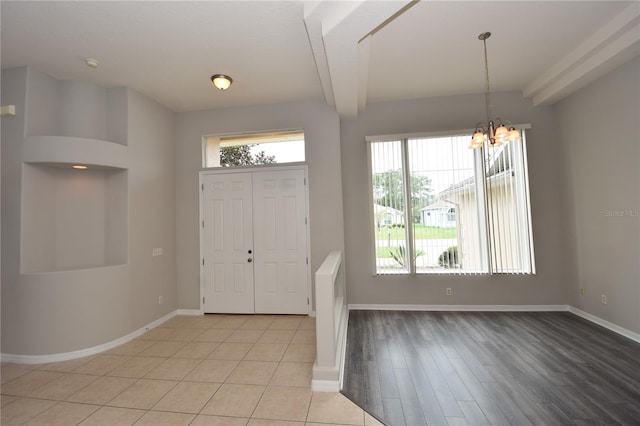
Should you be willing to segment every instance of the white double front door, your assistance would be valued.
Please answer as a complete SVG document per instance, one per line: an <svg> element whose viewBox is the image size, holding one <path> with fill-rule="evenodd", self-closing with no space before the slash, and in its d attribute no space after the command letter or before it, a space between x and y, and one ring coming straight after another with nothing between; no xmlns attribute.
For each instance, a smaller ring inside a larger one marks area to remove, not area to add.
<svg viewBox="0 0 640 426"><path fill-rule="evenodd" d="M205 313L254 313L309 314L306 191L305 171L301 169L287 170L202 174L202 188L201 205L203 221L201 231L202 255L203 306Z"/></svg>

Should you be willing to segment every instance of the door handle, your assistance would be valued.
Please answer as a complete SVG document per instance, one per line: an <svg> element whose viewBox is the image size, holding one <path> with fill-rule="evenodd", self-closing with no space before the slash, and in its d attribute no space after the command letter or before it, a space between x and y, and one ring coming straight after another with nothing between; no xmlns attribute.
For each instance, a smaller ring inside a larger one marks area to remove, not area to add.
<svg viewBox="0 0 640 426"><path fill-rule="evenodd" d="M250 264L252 262L252 258L250 258L247 260Z"/></svg>

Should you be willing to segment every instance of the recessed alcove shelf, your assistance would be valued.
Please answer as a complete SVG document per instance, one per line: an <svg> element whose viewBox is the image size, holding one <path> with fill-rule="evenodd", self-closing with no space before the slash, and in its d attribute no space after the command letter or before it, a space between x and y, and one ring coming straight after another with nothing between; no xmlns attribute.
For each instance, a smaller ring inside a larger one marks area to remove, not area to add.
<svg viewBox="0 0 640 426"><path fill-rule="evenodd" d="M57 163L64 164L81 164L99 166L106 168L124 169L128 168L127 159L127 146L106 141L76 137L58 136L27 136L24 141L22 154L23 162L28 163L40 163L52 165Z"/></svg>
<svg viewBox="0 0 640 426"><path fill-rule="evenodd" d="M127 213L128 209L127 174L127 146L107 141L72 136L27 136L23 142L21 258L21 273L56 272L101 267L127 263ZM77 164L88 166L87 170L76 170L71 167Z"/></svg>
<svg viewBox="0 0 640 426"><path fill-rule="evenodd" d="M75 170L61 163L49 164L24 163L22 173L23 194L22 198L21 273L65 271L79 269L93 268L127 263L127 170L111 167L90 167L85 170Z"/></svg>

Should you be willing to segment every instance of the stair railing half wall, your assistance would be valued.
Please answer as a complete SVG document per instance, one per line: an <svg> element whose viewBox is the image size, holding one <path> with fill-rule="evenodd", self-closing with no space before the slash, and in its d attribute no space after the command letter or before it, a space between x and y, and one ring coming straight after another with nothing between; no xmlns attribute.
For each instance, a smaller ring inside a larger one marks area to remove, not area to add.
<svg viewBox="0 0 640 426"><path fill-rule="evenodd" d="M342 386L342 379L348 320L348 312L346 300L346 287L342 251L332 251L325 259L315 274L316 328L316 350L317 354L313 369L312 386L312 391L339 392Z"/></svg>

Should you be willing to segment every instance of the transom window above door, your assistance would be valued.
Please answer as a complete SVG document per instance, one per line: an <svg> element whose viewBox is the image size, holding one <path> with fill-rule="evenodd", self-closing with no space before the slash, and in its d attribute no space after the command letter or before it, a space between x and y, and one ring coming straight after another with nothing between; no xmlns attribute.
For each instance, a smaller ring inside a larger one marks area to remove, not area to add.
<svg viewBox="0 0 640 426"><path fill-rule="evenodd" d="M303 162L305 161L305 147L304 132L300 130L289 130L276 132L260 133L251 133L227 135L212 135L203 137L203 167L207 168L222 167L234 167Z"/></svg>

